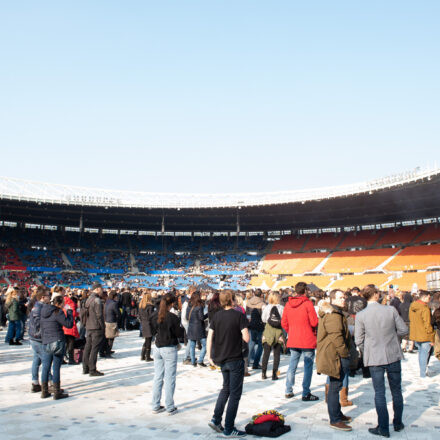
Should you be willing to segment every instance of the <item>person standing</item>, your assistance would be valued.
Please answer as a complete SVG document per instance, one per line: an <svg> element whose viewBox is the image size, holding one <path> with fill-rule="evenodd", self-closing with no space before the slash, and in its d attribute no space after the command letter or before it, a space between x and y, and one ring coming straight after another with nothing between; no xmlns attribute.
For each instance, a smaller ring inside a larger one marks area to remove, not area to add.
<svg viewBox="0 0 440 440"><path fill-rule="evenodd" d="M244 376L244 361L241 341L249 342L248 322L244 314L233 309L233 293L227 290L220 293L219 299L222 310L218 311L212 318L208 332L207 349L210 365L220 365L223 378L223 386L217 400L212 419L208 424L215 432L222 433L222 437L229 438L245 437L246 433L237 429L234 424L242 392ZM224 411L228 402L228 406L226 411L225 428L221 424Z"/></svg>
<svg viewBox="0 0 440 440"><path fill-rule="evenodd" d="M10 286L6 293L5 307L6 305L8 320L8 327L5 339L5 343L7 343L10 345L23 345L19 340L21 331L21 316L19 304L19 292L18 288Z"/></svg>
<svg viewBox="0 0 440 440"><path fill-rule="evenodd" d="M291 355L286 380L285 398L290 398L294 397L293 388L295 381L295 374L301 355L304 355L304 370L302 398L303 401L316 401L320 398L310 393L310 388L312 377L316 343L316 329L318 325L318 318L313 305L306 295L307 285L303 282L298 282L295 287L296 296L289 297L283 312L281 324L283 328L288 334L287 346L290 350Z"/></svg>
<svg viewBox="0 0 440 440"><path fill-rule="evenodd" d="M117 301L116 300L117 295L115 291L111 290L108 295L107 299L104 306L105 324L106 351L104 352L105 357L110 358L112 357L114 339L119 336L118 327L119 316L120 314Z"/></svg>
<svg viewBox="0 0 440 440"><path fill-rule="evenodd" d="M418 349L418 356L420 373L420 377L424 378L426 375L431 350L434 345L435 333L431 321L431 312L428 305L431 299L430 292L421 290L419 294L419 299L410 304L409 313L409 318L410 324L409 339L414 341Z"/></svg>
<svg viewBox="0 0 440 440"><path fill-rule="evenodd" d="M260 361L263 350L262 341L262 337L265 326L262 320L262 310L264 305L263 294L261 290L257 289L254 294L247 302L246 309L246 313L250 323L249 326L250 336L248 361L250 366L252 361L252 367L254 370L261 369Z"/></svg>
<svg viewBox="0 0 440 440"><path fill-rule="evenodd" d="M105 326L103 308L101 297L103 293L103 289L100 283L95 282L92 286L92 293L86 301L83 313L81 315L81 320L84 326L84 322L85 320L86 334L86 343L83 355L83 374L88 374L91 376L102 376L105 374L97 370L97 358L105 333Z"/></svg>
<svg viewBox="0 0 440 440"><path fill-rule="evenodd" d="M203 362L206 352L206 339L205 320L208 314L204 314L204 305L199 292L194 292L191 297L189 306L187 307L186 316L188 323L188 338L190 346L190 352L191 362L194 367L198 365L201 367L207 367ZM197 340L201 342L202 348L199 355L198 361L196 364L195 348Z"/></svg>
<svg viewBox="0 0 440 440"><path fill-rule="evenodd" d="M317 344L316 365L318 374L326 374L329 378L329 382L327 396L327 404L331 428L344 431L350 431L353 429L347 424L352 420L341 412L340 393L343 387L343 379L348 376L350 364L350 352L351 336L348 328L348 324L343 312L345 304L345 293L339 290L334 290L330 292L330 303L325 302L321 304L320 318L318 327Z"/></svg>
<svg viewBox="0 0 440 440"><path fill-rule="evenodd" d="M384 377L386 372L392 397L394 414L393 423L395 431L400 431L404 429L402 418L404 404L401 387L401 362L403 355L400 345L399 338L407 334L408 328L393 306L382 305L378 303L380 299L380 293L374 285L369 285L363 289L362 294L367 301L367 308L357 314L355 325L355 341L358 348L362 352L365 366L369 367L375 393L375 405L378 418L378 426L369 429L370 433L378 436L389 437L389 416L386 402Z"/></svg>
<svg viewBox="0 0 440 440"><path fill-rule="evenodd" d="M69 308L72 312L73 318L73 328L63 328L64 333L66 338L66 349L68 360L69 365L75 365L74 356L74 349L75 339L79 337L79 333L76 325L76 321L78 317L77 306L76 302L72 298L73 294L73 290L69 289L64 299L64 308L66 312ZM62 289L61 294L64 294L64 289Z"/></svg>
<svg viewBox="0 0 440 440"><path fill-rule="evenodd" d="M154 373L152 403L152 410L153 414L157 414L166 410L170 416L176 414L178 410L174 403L174 394L176 382L177 362L179 339L183 337L183 329L180 325L180 320L175 313L170 312L177 300L173 294L169 293L162 297L160 302L157 323L157 331L155 345L153 348L154 362ZM160 406L163 385L165 389L165 406Z"/></svg>
<svg viewBox="0 0 440 440"><path fill-rule="evenodd" d="M151 357L151 346L153 335L153 330L152 321L154 314L154 308L152 300L152 296L150 292L145 292L140 302L139 307L139 317L141 322L142 336L144 339L144 343L142 347L141 356L141 360L149 362L154 361Z"/></svg>

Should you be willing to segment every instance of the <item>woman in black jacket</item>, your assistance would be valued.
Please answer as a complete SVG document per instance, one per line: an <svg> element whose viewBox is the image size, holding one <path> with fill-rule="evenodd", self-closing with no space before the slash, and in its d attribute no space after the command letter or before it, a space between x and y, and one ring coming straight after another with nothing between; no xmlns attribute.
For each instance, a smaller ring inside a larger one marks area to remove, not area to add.
<svg viewBox="0 0 440 440"><path fill-rule="evenodd" d="M190 343L190 353L192 365L195 367L198 365L202 367L207 367L203 362L206 352L206 339L205 320L208 314L204 314L204 305L199 292L194 292L191 297L189 306L187 307L186 317L188 321L188 339ZM202 348L199 356L198 363L196 363L195 354L195 348L197 340L201 340Z"/></svg>
<svg viewBox="0 0 440 440"><path fill-rule="evenodd" d="M53 385L54 393L53 398L56 400L68 397L67 393L62 392L60 385L60 369L65 352L66 346L65 336L62 327L73 328L73 314L70 308L66 310L66 316L63 310L64 304L64 296L55 296L52 300L52 304L43 304L41 311L41 317L40 324L43 348L42 377L42 392L41 397L46 398L50 396L48 388L49 372L53 363Z"/></svg>
<svg viewBox="0 0 440 440"><path fill-rule="evenodd" d="M105 335L107 343L105 353L103 353L105 357L112 357L112 351L114 339L119 336L118 327L118 323L120 318L120 314L118 306L118 302L116 300L117 296L116 292L113 290L108 293L108 298L105 303L104 311L105 325Z"/></svg>
<svg viewBox="0 0 440 440"><path fill-rule="evenodd" d="M152 320L154 313L154 307L152 301L152 296L150 292L146 292L143 296L141 301L139 305L139 318L141 323L142 335L144 339L144 343L142 347L141 356L141 360L149 362L154 361L151 357L151 345L153 334L152 324Z"/></svg>
<svg viewBox="0 0 440 440"><path fill-rule="evenodd" d="M403 295L403 302L400 303L398 309L399 314L409 329L410 325L409 314L409 309L413 300L411 293L408 292ZM403 352L414 353L414 341L409 341L409 333L407 336L402 338L402 348Z"/></svg>

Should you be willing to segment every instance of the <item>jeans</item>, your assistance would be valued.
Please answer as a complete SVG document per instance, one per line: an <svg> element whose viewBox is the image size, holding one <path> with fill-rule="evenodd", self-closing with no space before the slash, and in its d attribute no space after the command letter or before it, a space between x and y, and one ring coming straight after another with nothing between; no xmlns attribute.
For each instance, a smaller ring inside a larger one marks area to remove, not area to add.
<svg viewBox="0 0 440 440"><path fill-rule="evenodd" d="M263 350L262 342L262 338L263 332L255 330L250 330L249 353L248 357L249 361L249 366L253 360L253 367L258 367L261 357Z"/></svg>
<svg viewBox="0 0 440 440"><path fill-rule="evenodd" d="M416 347L417 345L418 351L418 356L420 372L420 377L424 378L425 376L426 378L426 372L428 364L429 354L431 349L431 345L430 342L415 342Z"/></svg>
<svg viewBox="0 0 440 440"><path fill-rule="evenodd" d="M171 412L175 407L173 398L176 384L177 358L177 346L158 347L154 345L153 349L154 359L154 377L153 384L152 407L154 411L160 408L160 404L163 386L165 385L165 406L167 411Z"/></svg>
<svg viewBox="0 0 440 440"><path fill-rule="evenodd" d="M39 384L39 368L43 361L44 351L42 343L34 340L30 340L31 346L33 351L32 372L32 383ZM49 380L52 380L52 375L49 370Z"/></svg>
<svg viewBox="0 0 440 440"><path fill-rule="evenodd" d="M375 404L378 417L378 424L382 432L389 433L389 417L387 407L385 392L385 385L384 376L386 371L393 402L393 410L394 412L393 425L397 426L402 423L403 403L403 399L401 387L401 362L398 361L390 364L379 366L371 366L369 367L375 392Z"/></svg>
<svg viewBox="0 0 440 440"><path fill-rule="evenodd" d="M244 374L244 360L229 361L221 365L221 369L223 377L223 386L218 397L215 408L213 418L214 423L219 424L221 423L224 410L227 402L228 404L225 420L225 426L224 433L229 434L234 427L235 419L238 409L239 402L242 394Z"/></svg>
<svg viewBox="0 0 440 440"><path fill-rule="evenodd" d="M49 382L50 370L53 363L53 383L60 383L60 370L64 356L65 350L65 346L63 351L60 355L56 355L46 352L43 345L42 373L42 377L41 379L43 383Z"/></svg>
<svg viewBox="0 0 440 440"><path fill-rule="evenodd" d="M92 372L96 371L97 358L102 342L104 338L104 334L102 330L87 330L86 343L83 354L83 370L86 371Z"/></svg>
<svg viewBox="0 0 440 440"><path fill-rule="evenodd" d="M342 387L344 388L348 388L349 382L349 372L350 370L346 371L345 371L342 382ZM328 375L326 384L329 385L330 383L330 378Z"/></svg>
<svg viewBox="0 0 440 440"><path fill-rule="evenodd" d="M341 364L340 378L328 377L329 383L329 387L327 399L327 404L330 421L331 424L337 423L341 421L342 414L341 410L340 399L339 394L343 386L344 377L348 377L350 361L348 358L340 358Z"/></svg>
<svg viewBox="0 0 440 440"><path fill-rule="evenodd" d="M198 363L202 363L206 354L206 338L202 338L204 339L200 339L201 345L202 343L202 348L199 355ZM196 342L198 342L194 340L190 340L189 342L190 348L190 353L191 361L194 365L195 361L195 350Z"/></svg>
<svg viewBox="0 0 440 440"><path fill-rule="evenodd" d="M311 378L312 380L313 365L315 353L315 349L290 348L290 361L286 377L286 394L292 393L295 382L295 376L296 370L302 353L304 356L304 373L302 386L303 388L302 395L303 397L307 396L310 392Z"/></svg>
<svg viewBox="0 0 440 440"><path fill-rule="evenodd" d="M9 321L9 323L6 336L5 338L5 342L8 343L13 339L18 340L20 336L21 330L21 323L20 319L15 321Z"/></svg>
<svg viewBox="0 0 440 440"><path fill-rule="evenodd" d="M19 336L19 340L23 340L26 326L27 317L24 317L21 321L21 326Z"/></svg>

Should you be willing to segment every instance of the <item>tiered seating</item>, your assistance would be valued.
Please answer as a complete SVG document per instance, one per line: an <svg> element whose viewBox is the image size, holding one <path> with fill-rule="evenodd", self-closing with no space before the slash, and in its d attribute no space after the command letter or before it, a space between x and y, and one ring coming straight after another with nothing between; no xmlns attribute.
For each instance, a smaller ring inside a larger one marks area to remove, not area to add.
<svg viewBox="0 0 440 440"><path fill-rule="evenodd" d="M325 265L322 272L329 273L339 273L362 272L376 269L379 265L383 263L396 252L396 249L385 248L387 249L359 250L361 251L342 251L334 252Z"/></svg>
<svg viewBox="0 0 440 440"><path fill-rule="evenodd" d="M373 247L378 239L381 235L381 231L359 231L357 232L351 232L347 234L339 246L340 249L353 248L369 248Z"/></svg>
<svg viewBox="0 0 440 440"><path fill-rule="evenodd" d="M401 291L411 291L415 282L417 285L418 289L427 290L427 278L426 280L427 272L410 272L408 273L403 273L401 278L394 279L391 283L397 285Z"/></svg>
<svg viewBox="0 0 440 440"><path fill-rule="evenodd" d="M12 268L16 268L22 270L26 269L25 268L18 255L14 249L9 247L4 249L0 249L0 268L5 267Z"/></svg>
<svg viewBox="0 0 440 440"><path fill-rule="evenodd" d="M430 225L426 227L426 228L415 240L416 243L424 243L429 242L440 241L440 227L435 225Z"/></svg>
<svg viewBox="0 0 440 440"><path fill-rule="evenodd" d="M414 229L414 227L403 227L396 230L386 230L385 234L380 237L376 244L376 247L380 247L385 245L394 244L410 244L416 237L416 236L420 234L420 229Z"/></svg>
<svg viewBox="0 0 440 440"><path fill-rule="evenodd" d="M274 252L285 250L300 251L303 247L309 236L302 236L290 235L288 236L284 236L279 240L274 242L271 251Z"/></svg>
<svg viewBox="0 0 440 440"><path fill-rule="evenodd" d="M271 289L274 286L275 282L273 279L271 275L268 275L260 274L257 276L251 277L250 282L250 287L257 288L263 288L267 289L267 288Z"/></svg>
<svg viewBox="0 0 440 440"><path fill-rule="evenodd" d="M331 250L336 249L342 238L342 235L340 234L327 233L327 234L314 235L310 236L309 240L306 243L303 250L309 250L320 249Z"/></svg>
<svg viewBox="0 0 440 440"><path fill-rule="evenodd" d="M53 250L43 250L27 249L19 248L18 251L22 260L23 264L27 266L53 268L64 268L64 263L60 252Z"/></svg>
<svg viewBox="0 0 440 440"><path fill-rule="evenodd" d="M416 246L408 247L404 249L394 258L387 265L385 269L392 271L413 270L420 270L425 269L431 266L440 266L440 244L433 244L435 245Z"/></svg>
<svg viewBox="0 0 440 440"><path fill-rule="evenodd" d="M262 270L267 273L274 274L302 274L306 272L311 272L330 254L326 253L301 253L299 254L270 254L265 257Z"/></svg>
<svg viewBox="0 0 440 440"><path fill-rule="evenodd" d="M358 287L361 289L369 284L373 284L380 288L384 286L387 282L391 275L385 274L363 274L361 275L346 275L341 279L337 280L331 285L331 289L337 289L346 290L349 288Z"/></svg>
<svg viewBox="0 0 440 440"><path fill-rule="evenodd" d="M294 287L298 282L305 282L308 284L314 284L319 288L325 290L330 283L331 283L332 277L328 276L300 276L296 277L294 276L290 276L276 284L276 288L279 289L290 287Z"/></svg>

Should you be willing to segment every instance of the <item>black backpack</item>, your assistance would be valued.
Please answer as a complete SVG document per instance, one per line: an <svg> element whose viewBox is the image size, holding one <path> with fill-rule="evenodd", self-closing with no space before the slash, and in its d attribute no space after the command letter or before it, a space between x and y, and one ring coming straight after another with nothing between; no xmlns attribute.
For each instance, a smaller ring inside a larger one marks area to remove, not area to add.
<svg viewBox="0 0 440 440"><path fill-rule="evenodd" d="M275 328L277 329L281 329L281 317L279 312L277 306L273 306L270 312L270 314L267 322L270 326Z"/></svg>

